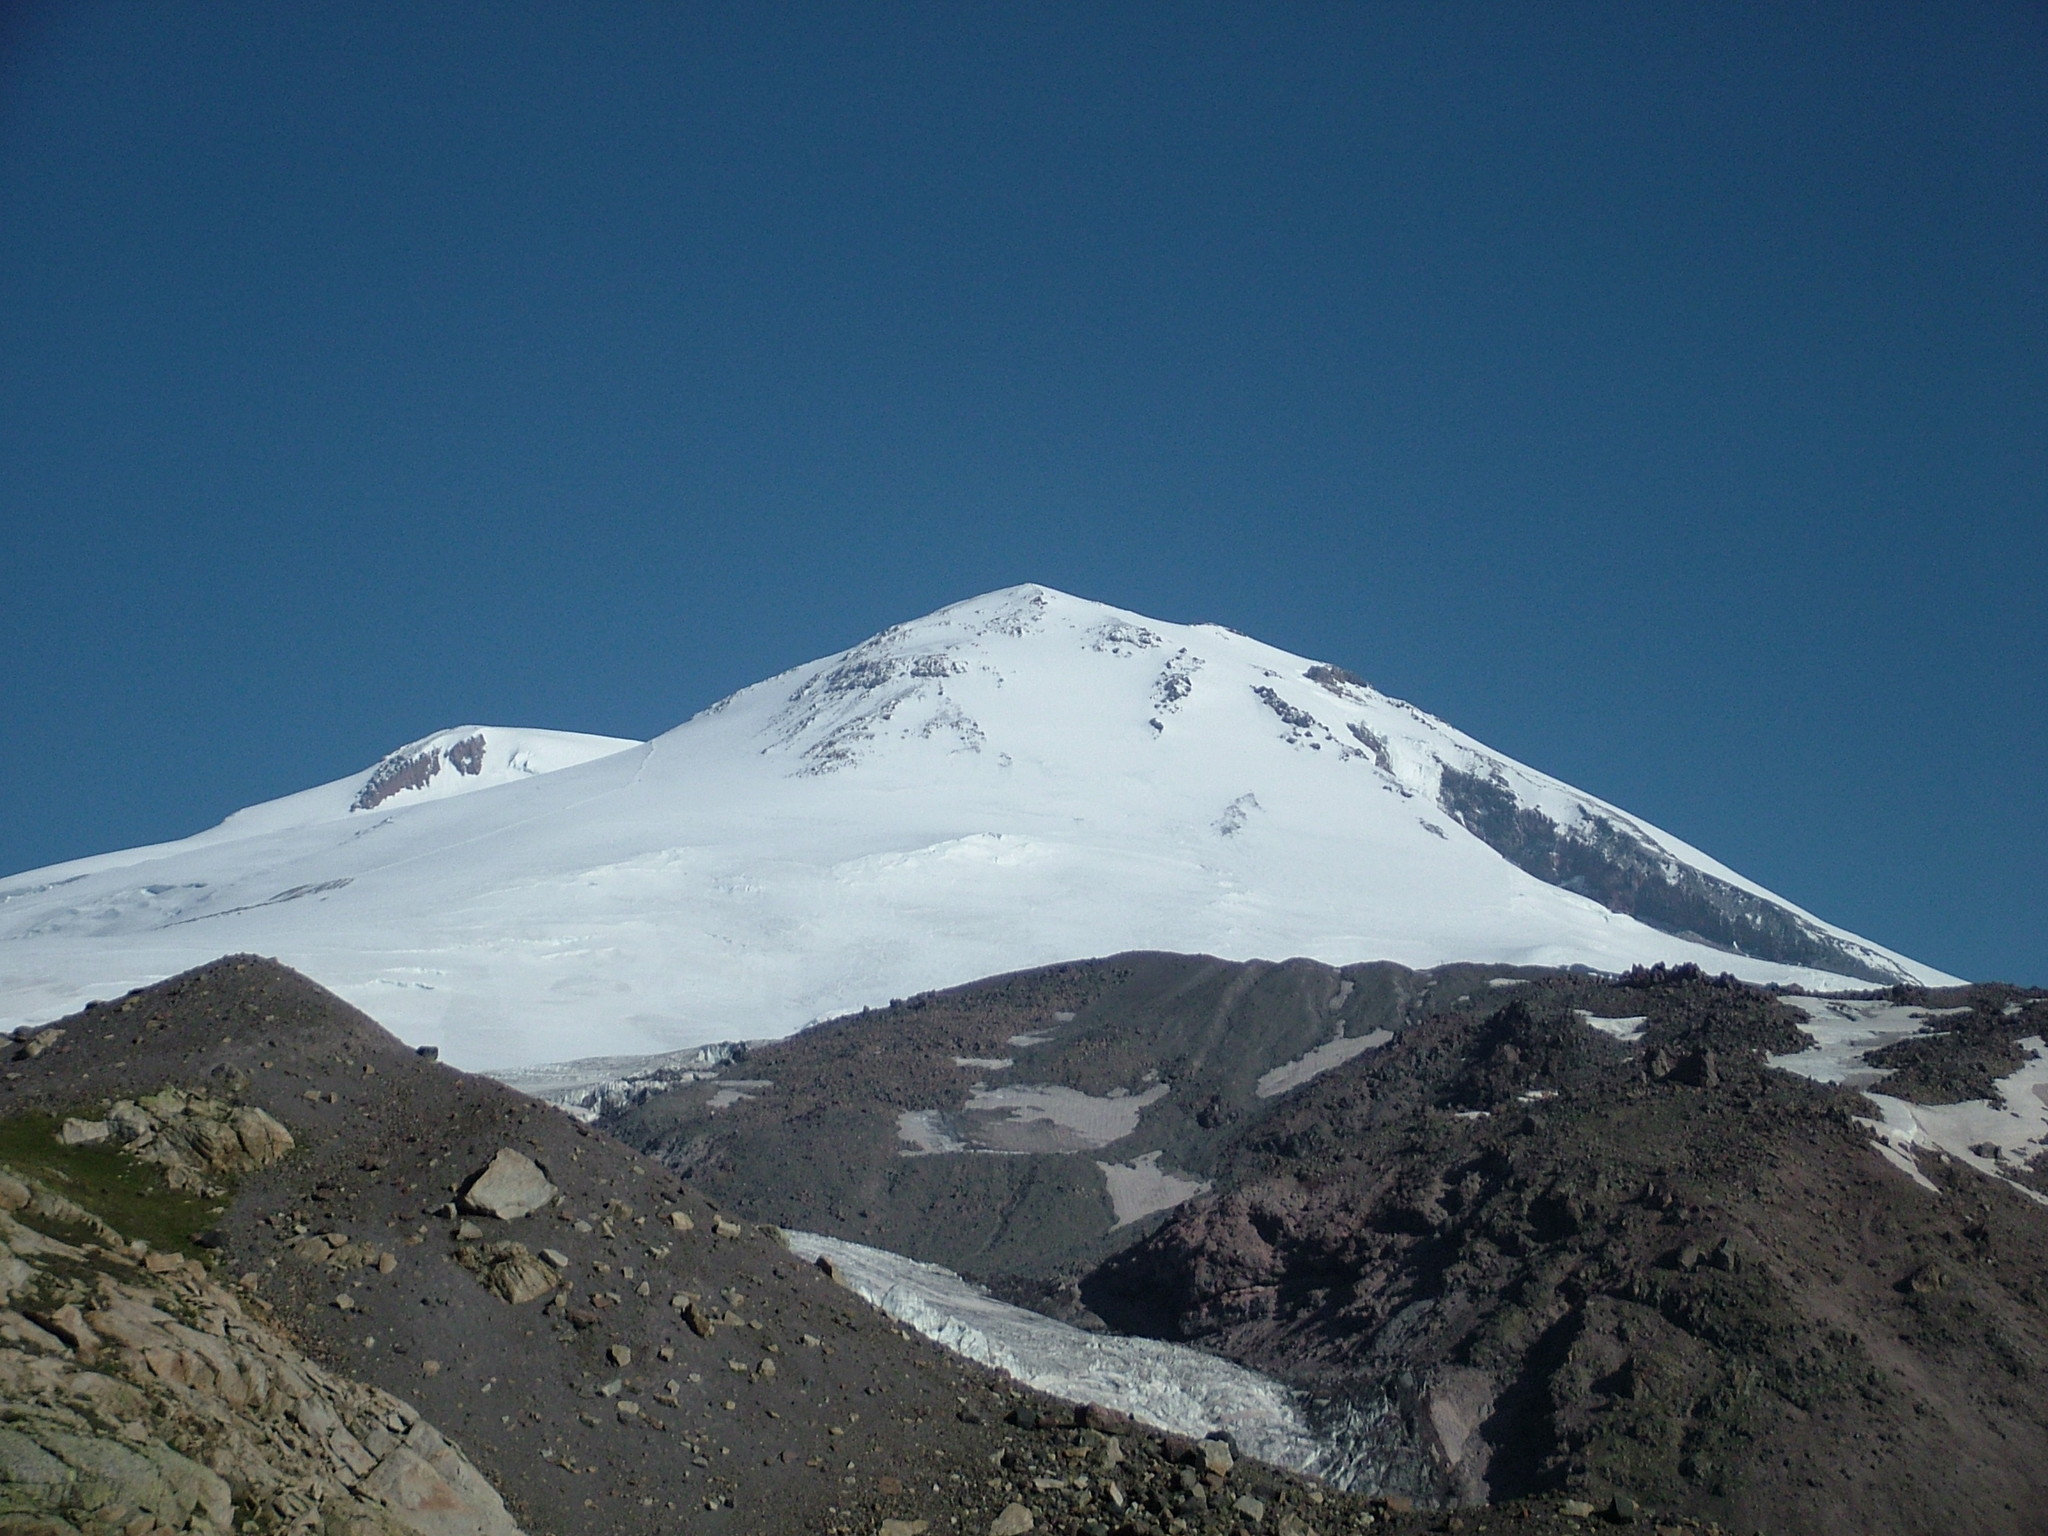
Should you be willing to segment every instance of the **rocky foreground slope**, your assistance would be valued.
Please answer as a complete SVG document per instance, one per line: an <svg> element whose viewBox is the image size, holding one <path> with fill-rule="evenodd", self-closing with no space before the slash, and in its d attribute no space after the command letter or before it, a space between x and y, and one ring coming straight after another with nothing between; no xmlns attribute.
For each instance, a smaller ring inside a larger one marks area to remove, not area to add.
<svg viewBox="0 0 2048 1536"><path fill-rule="evenodd" d="M58 1536L77 1530L232 1532L318 1531L357 1536L434 1532L465 1536L522 1536L489 1482L406 1401L316 1365L198 1262L126 1237L42 1180L0 1171L0 1291L0 1530ZM75 1242L50 1235L48 1227L71 1230Z"/></svg>
<svg viewBox="0 0 2048 1536"><path fill-rule="evenodd" d="M1540 1495L1640 1505L1777 1533L2038 1532L2048 1501L2048 1161L2039 1154L2048 996L1999 986L1792 1001L1687 969L1604 977L1484 968L1241 966L1194 957L1123 956L934 993L753 1051L716 1077L610 1110L610 1121L744 1212L949 1264L1054 1314L1210 1349L1319 1398L1356 1484L1446 1503ZM1145 1170L1159 1210L1127 1221L1117 1198Z"/></svg>
<svg viewBox="0 0 2048 1536"><path fill-rule="evenodd" d="M717 1210L655 1163L545 1105L419 1056L330 994L275 964L236 956L27 1033L0 1068L0 1261L10 1298L0 1317L0 1531L9 1536L218 1531L444 1536L658 1532L1023 1533L1308 1532L1421 1530L1429 1517L1232 1459L1224 1447L1150 1435L1112 1414L1076 1413L906 1335L765 1232ZM1592 1505L1541 1499L1460 1517L1466 1530L1583 1530Z"/></svg>

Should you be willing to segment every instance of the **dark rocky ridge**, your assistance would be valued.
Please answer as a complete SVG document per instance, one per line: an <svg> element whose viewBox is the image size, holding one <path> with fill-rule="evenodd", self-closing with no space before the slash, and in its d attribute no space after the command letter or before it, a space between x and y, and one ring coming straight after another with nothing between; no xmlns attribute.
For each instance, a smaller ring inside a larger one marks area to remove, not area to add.
<svg viewBox="0 0 2048 1536"><path fill-rule="evenodd" d="M438 775L443 763L443 753L438 746L419 754L396 753L380 761L368 776L351 805L353 811L373 810L390 798L407 790L424 787ZM446 753L446 764L459 774L475 776L481 773L486 749L485 737L479 733L450 744Z"/></svg>
<svg viewBox="0 0 2048 1536"><path fill-rule="evenodd" d="M1494 979L1522 974L1509 967L1452 966L1425 973L1386 963L1334 968L1311 961L1231 963L1201 956L1137 953L1025 972L924 995L753 1048L726 1076L767 1085L735 1097L712 1082L657 1095L604 1117L606 1127L753 1219L816 1231L938 1262L1055 1314L1081 1270L1131 1241L1133 1228L1118 1230L1097 1164L1158 1150L1164 1168L1206 1179L1232 1132L1270 1112L1277 1101L1256 1093L1261 1076L1341 1034L1354 1040L1392 1029ZM959 1111L977 1082L1055 1084L1099 1097L1145 1091L1149 1072L1169 1091L1143 1111L1140 1135L1102 1148L995 1156L904 1157L897 1117L905 1111ZM954 1058L1015 1061L1008 1070L958 1067ZM1043 1044L1019 1047L1008 1043L1017 1035L1043 1037Z"/></svg>
<svg viewBox="0 0 2048 1536"><path fill-rule="evenodd" d="M1727 881L1680 864L1629 829L1599 815L1580 825L1562 826L1540 808L1521 805L1505 781L1444 766L1437 799L1447 814L1516 866L1546 882L1584 895L1660 930L1743 955L1886 984L1910 980L1895 967L1842 940L1786 908Z"/></svg>
<svg viewBox="0 0 2048 1536"><path fill-rule="evenodd" d="M1462 1415L1478 1431L1445 1480L1509 1497L1539 1490L1631 1494L1655 1506L1783 1532L2036 1531L2048 1491L2048 1213L2008 1187L1935 1157L1921 1163L1943 1194L1931 1198L1872 1152L1860 1097L1765 1068L1762 1054L1795 1048L1799 1017L1756 988L1652 971L1611 983L1557 977L1519 989L1506 1004L1458 1009L1414 1025L1392 1046L1308 1085L1223 1152L1217 1194L1193 1202L1082 1283L1083 1298L1114 1326L1202 1344L1385 1423L1390 1452L1431 1439L1432 1422ZM1575 1015L1649 1018L1639 1047L1600 1035Z"/></svg>
<svg viewBox="0 0 2048 1536"><path fill-rule="evenodd" d="M754 1227L726 1222L698 1195L630 1149L502 1086L423 1060L359 1012L275 962L233 957L67 1018L0 1068L0 1123L13 1133L175 1086L261 1108L287 1126L296 1146L282 1161L242 1177L216 1210L168 1201L163 1209L215 1220L181 1245L273 1330L328 1370L400 1397L470 1456L530 1536L682 1531L875 1533L888 1518L979 1536L1012 1501L1034 1510L1036 1531L1078 1536L1250 1530L1241 1497L1264 1505L1259 1532L1422 1531L1427 1520L1253 1464L1207 1474L1194 1447L1050 1403L907 1336ZM530 1154L562 1191L564 1205L512 1222L481 1221L484 1238L559 1250L574 1292L555 1310L500 1301L456 1257L471 1240L437 1210L504 1146ZM1554 1498L1463 1517L1464 1530L1558 1536L1585 1526ZM290 1523L270 1510L238 1510L238 1528L268 1532ZM698 1296L706 1338L669 1303L682 1290ZM49 1536L57 1526L9 1523L0 1475L0 1532ZM0 1416L43 1411L33 1403L0 1401ZM666 1223L673 1209L691 1216L687 1233Z"/></svg>
<svg viewBox="0 0 2048 1536"><path fill-rule="evenodd" d="M1362 1472L1417 1497L1632 1496L1648 1506L1775 1532L2027 1531L2048 1501L2048 1214L2006 1186L1932 1155L1920 1161L1943 1195L1929 1197L1873 1151L1863 1098L1766 1068L1762 1057L1801 1048L1803 1016L1764 990L1687 971L1599 978L1490 968L1318 967L1141 954L1026 973L918 998L757 1049L731 1074L775 1085L712 1111L712 1084L639 1106L619 1129L683 1162L733 1208L946 1263L1053 1315L1196 1343L1310 1390L1382 1451ZM1172 1086L1126 1142L1083 1154L903 1158L894 1115L965 1095L953 1056L1017 1056L1013 1078L1106 1092L1156 1069ZM2048 995L1992 987L1891 993L1898 1002L1972 1011L1920 1038L1886 1089L1918 1097L1982 1092L2048 1018ZM1092 1164L1155 1148L1218 1187L1175 1212L1114 1232ZM1348 978L1345 1033L1388 1027L1395 1040L1272 1100L1252 1091L1259 1074L1328 1035L1317 1014ZM1634 1043L1591 1029L1576 1012L1649 1020ZM1011 1052L1002 1042L1065 1013L1049 1044Z"/></svg>

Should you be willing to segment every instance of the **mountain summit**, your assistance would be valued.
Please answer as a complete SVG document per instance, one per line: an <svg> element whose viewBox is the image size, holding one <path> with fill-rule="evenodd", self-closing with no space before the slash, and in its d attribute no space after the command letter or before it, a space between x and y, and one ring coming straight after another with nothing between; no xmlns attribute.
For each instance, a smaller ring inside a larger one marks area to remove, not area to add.
<svg viewBox="0 0 2048 1536"><path fill-rule="evenodd" d="M40 1020L233 949L275 953L396 1027L468 1064L499 1066L784 1034L816 1018L1002 970L1133 948L1434 965L1456 959L1617 969L1661 961L1822 988L1953 979L1810 916L1643 821L1502 756L1341 668L1289 654L1217 625L1172 625L1028 584L960 603L738 692L649 743L465 727L414 743L362 775L247 811L192 839L53 867L0 881L0 1024Z"/></svg>

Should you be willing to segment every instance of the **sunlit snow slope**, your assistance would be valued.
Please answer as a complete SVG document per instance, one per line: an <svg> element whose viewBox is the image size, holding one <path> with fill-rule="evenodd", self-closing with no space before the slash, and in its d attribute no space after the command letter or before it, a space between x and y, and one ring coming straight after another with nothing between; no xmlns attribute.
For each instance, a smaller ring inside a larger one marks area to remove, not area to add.
<svg viewBox="0 0 2048 1536"><path fill-rule="evenodd" d="M965 602L743 691L650 743L467 727L413 744L366 774L242 813L193 838L0 880L0 1025L42 1020L231 950L273 954L464 1066L502 1066L784 1034L819 1016L1027 965L1138 948L1427 966L1458 959L1618 968L1661 960L1817 985L1947 977L1809 917L1651 827L1513 762L1355 678L1215 626L1165 624L1030 585Z"/></svg>

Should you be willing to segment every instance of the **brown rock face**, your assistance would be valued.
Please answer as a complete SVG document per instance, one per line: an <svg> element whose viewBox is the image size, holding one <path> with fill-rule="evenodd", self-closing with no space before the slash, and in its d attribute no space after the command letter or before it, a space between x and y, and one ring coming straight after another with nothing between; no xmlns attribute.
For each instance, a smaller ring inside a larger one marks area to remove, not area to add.
<svg viewBox="0 0 2048 1536"><path fill-rule="evenodd" d="M440 748L434 748L416 755L394 754L378 764L365 781L351 807L355 811L372 811L387 800L408 790L426 787L439 773L444 761ZM475 776L481 773L485 754L485 738L479 733L452 744L447 750L446 761L455 771L466 776Z"/></svg>
<svg viewBox="0 0 2048 1536"><path fill-rule="evenodd" d="M1780 1536L1868 1536L1947 1528L2017 1536L2048 1502L2048 1287L2048 1212L2009 1185L1937 1156L1920 1159L1921 1186L1877 1155L1865 1124L1867 1100L1766 1066L1797 1020L1770 994L1727 980L1659 970L1609 980L1551 977L1418 1022L1383 1052L1310 1083L1229 1147L1207 1194L1083 1281L1082 1296L1112 1326L1192 1341L1338 1403L1375 1445L1363 1474L1420 1502L1565 1495L1603 1507L1616 1497ZM1646 1019L1636 1043L1604 1037L1580 1017ZM1403 1465L1423 1469L1411 1488L1395 1481Z"/></svg>
<svg viewBox="0 0 2048 1536"><path fill-rule="evenodd" d="M457 1248L457 1261L478 1275L486 1286L510 1304L520 1305L551 1293L561 1284L561 1277L551 1265L529 1253L523 1244L514 1241L486 1244L467 1244Z"/></svg>

